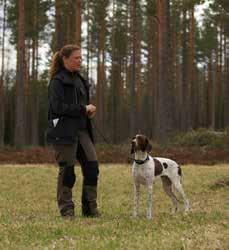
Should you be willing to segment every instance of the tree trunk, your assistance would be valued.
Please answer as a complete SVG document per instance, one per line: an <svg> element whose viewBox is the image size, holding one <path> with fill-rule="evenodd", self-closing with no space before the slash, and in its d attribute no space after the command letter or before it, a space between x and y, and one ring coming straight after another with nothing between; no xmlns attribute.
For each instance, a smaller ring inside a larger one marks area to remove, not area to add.
<svg viewBox="0 0 229 250"><path fill-rule="evenodd" d="M31 101L31 105L32 109L30 115L31 113L31 141L30 141L32 145L38 145L39 143L39 126L38 128L39 120L39 104L38 100L39 100L37 89L37 74L38 70L36 62L37 60L37 53L38 47L37 49L38 43L38 35L36 31L38 26L38 7L39 1L37 1L35 6L34 7L33 12L34 10L34 30L35 32L32 43L32 78L31 76L32 83L32 85L30 81L30 97L32 97Z"/></svg>
<svg viewBox="0 0 229 250"><path fill-rule="evenodd" d="M4 84L4 66L5 60L4 62L5 56L5 39L6 21L6 0L4 0L3 3L3 21L2 40L2 52L1 57L2 57L1 65L1 69L0 88L0 148L3 147L4 147L4 143L5 127L5 103Z"/></svg>
<svg viewBox="0 0 229 250"><path fill-rule="evenodd" d="M155 94L156 74L156 67L154 62L156 62L155 48L154 44L156 41L155 37L156 35L155 28L156 30L156 22L155 18L153 14L153 7L152 0L148 0L146 10L147 8L147 52L148 50L147 59L147 87L145 95L146 100L147 98L144 117L147 119L144 130L149 132L147 134L152 138L155 132L155 125L156 119L155 104L156 92Z"/></svg>
<svg viewBox="0 0 229 250"><path fill-rule="evenodd" d="M174 124L178 131L180 128L180 115L181 111L180 96L181 81L180 80L180 69L181 71L180 64L180 49L181 43L180 26L181 28L180 21L181 17L180 16L180 12L177 6L176 5L176 9L174 6L171 10L171 20L175 20L171 23L171 32L172 52L172 59L171 57L172 65L172 73L173 71L172 78L172 82L174 86L174 94L176 98L174 98L174 108L175 106L174 115Z"/></svg>
<svg viewBox="0 0 229 250"><path fill-rule="evenodd" d="M207 118L206 125L207 127L211 127L212 123L212 99L213 101L212 94L213 96L212 89L212 85L213 81L212 76L212 68L213 70L212 63L212 59L210 55L208 66L208 71L207 88L207 100L206 107L206 120Z"/></svg>
<svg viewBox="0 0 229 250"><path fill-rule="evenodd" d="M225 48L226 46L225 53L226 64L225 67L225 79L224 94L225 92L224 101L224 126L225 128L229 126L229 93L229 39L225 39Z"/></svg>
<svg viewBox="0 0 229 250"><path fill-rule="evenodd" d="M19 7L18 12L19 10L18 21L18 35L17 58L17 66L16 83L16 87L15 118L15 119L14 142L16 147L20 147L24 146L26 141L25 138L25 130L26 130L25 126L26 122L25 109L25 78L26 80L25 73L25 68L26 70L25 63L25 12L24 10L25 4L24 0L19 0L18 7Z"/></svg>
<svg viewBox="0 0 229 250"><path fill-rule="evenodd" d="M64 46L64 37L66 37L62 34L64 34L63 29L63 25L62 25L64 21L63 19L62 10L62 0L55 0L55 36L54 51L56 51L60 49Z"/></svg>
<svg viewBox="0 0 229 250"><path fill-rule="evenodd" d="M219 50L217 53L217 62L216 81L216 129L222 129L223 127L223 95L224 97L223 88L223 70L222 72L223 66L223 62L222 64L223 56L223 30L221 20L219 30Z"/></svg>
<svg viewBox="0 0 229 250"><path fill-rule="evenodd" d="M130 89L130 135L131 137L135 135L137 131L136 130L136 94L135 90L136 82L136 39L137 41L136 34L136 0L132 0L130 1L131 17L131 25L132 45L132 56L131 54L132 59L131 66L132 64L131 70Z"/></svg>
<svg viewBox="0 0 229 250"><path fill-rule="evenodd" d="M118 100L119 98L117 94L118 82L119 80L117 64L118 66L118 54L116 53L117 49L116 38L117 34L116 33L116 28L117 22L116 17L117 5L116 1L113 1L113 11L112 28L111 41L112 49L112 53L111 58L112 56L111 75L111 89L109 97L109 101L111 98L111 103L109 112L110 114L111 126L110 126L112 131L111 135L112 137L112 141L115 145L117 143L119 138L118 123L118 104Z"/></svg>
<svg viewBox="0 0 229 250"><path fill-rule="evenodd" d="M174 114L173 116L174 111L173 106L173 91L171 77L171 59L170 36L170 0L158 0L157 5L159 9L158 13L160 13L159 20L159 27L160 25L159 32L160 32L159 37L159 75L158 110L158 125L157 129L158 133L158 138L161 142L165 142L172 133L174 128L173 120Z"/></svg>
<svg viewBox="0 0 229 250"><path fill-rule="evenodd" d="M80 46L81 46L81 0L76 0L76 44Z"/></svg>
<svg viewBox="0 0 229 250"><path fill-rule="evenodd" d="M190 122L189 126L193 129L196 129L197 127L198 118L197 103L198 89L196 83L196 78L195 59L195 24L194 9L194 5L193 5L190 11L190 21L189 28L190 26L189 33L189 40L188 59L188 80L190 88L190 103L188 106L188 113L190 113Z"/></svg>
<svg viewBox="0 0 229 250"><path fill-rule="evenodd" d="M26 144L30 144L31 142L31 109L32 109L31 105L31 101L32 97L30 95L30 86L31 76L30 76L32 57L31 47L32 43L31 39L27 39L25 42L25 97L26 95L25 104L26 123L25 128L26 126L26 132L25 130L26 136Z"/></svg>
<svg viewBox="0 0 229 250"><path fill-rule="evenodd" d="M187 16L187 12L185 8L185 6L183 6L183 37L182 56L182 77L181 96L181 103L182 107L181 112L182 110L181 117L181 128L183 132L186 132L189 128L189 122L188 124L189 118L188 110L189 102L189 93L188 80L187 59Z"/></svg>
<svg viewBox="0 0 229 250"><path fill-rule="evenodd" d="M137 131L140 133L144 133L140 130L142 130L142 118L143 120L142 113L142 88L143 88L142 84L141 69L142 71L141 54L141 35L142 31L141 24L142 20L141 19L141 15L138 1L136 1L135 18L135 26L136 24L134 37L135 41L135 73L136 97L136 119Z"/></svg>
<svg viewBox="0 0 229 250"><path fill-rule="evenodd" d="M65 40L63 45L67 44L71 44L72 42L71 43L72 37L74 40L74 36L72 34L71 17L72 19L72 11L71 11L73 6L71 5L70 0L66 0L66 3L67 7L66 5L67 13L69 14L65 15L64 14L64 18L66 25ZM63 22L62 24L62 30L63 28ZM62 11L62 16L63 14L63 9Z"/></svg>
<svg viewBox="0 0 229 250"><path fill-rule="evenodd" d="M86 37L87 41L87 64L86 68L87 80L89 80L90 64L90 59L91 43L90 27L90 19L91 19L90 15L90 11L91 7L90 4L90 0L87 0L87 39Z"/></svg>
<svg viewBox="0 0 229 250"><path fill-rule="evenodd" d="M104 124L105 104L105 41L106 21L105 22L106 14L106 4L102 3L104 4L100 4L99 9L100 7L100 14L98 18L98 42L97 61L98 59L97 68L97 75L96 96L96 101L97 111L96 120L98 125L102 132L103 130L104 132Z"/></svg>

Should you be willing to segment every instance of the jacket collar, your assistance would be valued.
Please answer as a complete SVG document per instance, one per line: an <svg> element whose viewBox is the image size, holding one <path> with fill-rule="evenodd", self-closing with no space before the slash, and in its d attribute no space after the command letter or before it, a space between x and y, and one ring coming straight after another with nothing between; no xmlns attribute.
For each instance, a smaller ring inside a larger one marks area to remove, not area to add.
<svg viewBox="0 0 229 250"><path fill-rule="evenodd" d="M71 72L66 69L67 68L63 68L53 77L59 79L60 79L63 84L70 85L74 85L75 77L78 76L81 80L87 89L91 88L90 87L90 85L88 83L78 71L74 72Z"/></svg>

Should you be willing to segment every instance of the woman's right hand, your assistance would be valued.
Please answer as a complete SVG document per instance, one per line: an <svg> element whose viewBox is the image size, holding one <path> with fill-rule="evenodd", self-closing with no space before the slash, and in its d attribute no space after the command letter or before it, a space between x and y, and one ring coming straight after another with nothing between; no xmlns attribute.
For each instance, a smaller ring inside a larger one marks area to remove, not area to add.
<svg viewBox="0 0 229 250"><path fill-rule="evenodd" d="M96 106L92 105L94 104L88 104L90 105L86 105L86 112L89 118L90 118L94 117L96 110Z"/></svg>

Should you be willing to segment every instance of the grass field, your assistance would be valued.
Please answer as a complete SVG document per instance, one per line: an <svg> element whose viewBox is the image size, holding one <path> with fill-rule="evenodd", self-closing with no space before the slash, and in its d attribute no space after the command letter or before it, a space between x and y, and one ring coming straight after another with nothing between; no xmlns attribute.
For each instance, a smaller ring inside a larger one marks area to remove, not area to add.
<svg viewBox="0 0 229 250"><path fill-rule="evenodd" d="M52 165L0 165L0 249L167 249L188 249L192 250L201 249L229 249L229 189L228 185L229 177L229 165L202 166L192 165L183 166L184 180L184 188L191 204L191 212L186 215L180 211L175 215L170 215L171 203L162 190L160 181L154 184L154 218L151 222L145 218L146 210L146 190L142 188L140 215L138 219L132 219L132 207L133 199L131 171L130 165L108 165L101 165L100 171L99 194L98 200L102 217L98 219L88 219L81 217L80 206L81 185L82 181L80 170L77 166L77 182L74 188L74 197L77 215L74 220L63 220L59 216L56 204L56 184L57 168Z"/></svg>

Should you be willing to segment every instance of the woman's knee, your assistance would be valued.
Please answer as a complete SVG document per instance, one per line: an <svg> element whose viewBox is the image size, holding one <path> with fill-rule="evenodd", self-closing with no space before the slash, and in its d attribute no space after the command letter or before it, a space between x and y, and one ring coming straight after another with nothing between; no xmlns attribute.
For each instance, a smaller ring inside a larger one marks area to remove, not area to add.
<svg viewBox="0 0 229 250"><path fill-rule="evenodd" d="M83 166L84 183L86 185L90 185L92 186L97 185L98 178L99 174L99 166L98 161L87 161L85 164L84 168Z"/></svg>
<svg viewBox="0 0 229 250"><path fill-rule="evenodd" d="M66 162L61 162L59 163L60 171L59 169L59 174L62 175L63 181L63 186L65 186L71 188L73 187L75 183L76 177L74 169L74 165L69 164Z"/></svg>

